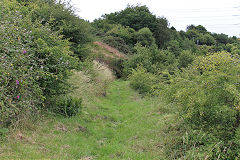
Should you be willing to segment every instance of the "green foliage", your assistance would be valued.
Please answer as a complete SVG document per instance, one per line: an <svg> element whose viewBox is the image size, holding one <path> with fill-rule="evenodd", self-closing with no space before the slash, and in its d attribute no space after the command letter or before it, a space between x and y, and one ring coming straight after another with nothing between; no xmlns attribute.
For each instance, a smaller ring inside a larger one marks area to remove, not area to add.
<svg viewBox="0 0 240 160"><path fill-rule="evenodd" d="M173 40L171 41L166 45L168 46L167 49L177 57L179 56L182 50L181 50L179 42L177 40Z"/></svg>
<svg viewBox="0 0 240 160"><path fill-rule="evenodd" d="M129 27L125 27L119 24L120 25L117 25L107 32L105 33L108 35L115 36L113 37L118 37L122 38L125 42L125 43L129 45L133 45L135 44L134 40L135 30Z"/></svg>
<svg viewBox="0 0 240 160"><path fill-rule="evenodd" d="M166 144L166 151L169 159L201 159L214 158L215 156L213 152L211 151L215 151L217 152L221 151L220 146L222 145L221 141L220 144L217 138L210 134L207 134L201 130L197 130L189 129L188 127L187 131L183 131L179 133L175 136L171 135L168 136L173 138L173 140L168 144ZM172 130L170 130L170 132L175 132Z"/></svg>
<svg viewBox="0 0 240 160"><path fill-rule="evenodd" d="M135 36L136 42L141 44L143 46L149 47L154 44L155 44L155 38L153 37L153 33L148 29L150 28L143 28L141 29L137 32L136 32Z"/></svg>
<svg viewBox="0 0 240 160"><path fill-rule="evenodd" d="M196 55L201 56L206 55L210 53L215 53L216 51L215 47L213 46L202 45L198 45L196 51L195 50ZM220 51L222 51L221 49Z"/></svg>
<svg viewBox="0 0 240 160"><path fill-rule="evenodd" d="M146 70L147 68L147 71L150 71L152 69L152 65L150 53L150 48L143 47L139 44L137 44L134 48L134 49L136 53L131 56L130 59L127 60L124 66L124 71L125 77L130 74L130 70L132 69L136 69L138 65L142 65Z"/></svg>
<svg viewBox="0 0 240 160"><path fill-rule="evenodd" d="M188 25L190 26L187 26L187 31L190 30L195 30L199 32L199 33L206 34L207 32L206 28L201 25L196 26L192 25Z"/></svg>
<svg viewBox="0 0 240 160"><path fill-rule="evenodd" d="M240 100L239 95L239 85L238 81L239 71L240 64L239 66L238 58L233 57L228 53L217 53L204 57L199 58L195 60L193 67L185 70L177 77L173 81L171 85L171 90L169 94L175 101L180 107L180 115L189 123L195 127L200 129L201 128L212 133L217 137L223 140L227 140L231 139L234 134L233 130L239 122L238 120L239 116L239 104Z"/></svg>
<svg viewBox="0 0 240 160"><path fill-rule="evenodd" d="M58 2L54 0L43 1L37 0L38 1L34 1L34 3L30 3L32 8L31 13L32 11L31 17L33 21L38 20L44 25L48 23L53 31L60 31L61 35L62 34L64 39L68 39L68 40L73 43L71 44L71 48L77 56L81 59L85 58L86 54L85 54L84 50L86 50L86 44L92 40L91 33L91 28L90 24L82 19L79 18L74 12L74 8L68 3L61 1Z"/></svg>
<svg viewBox="0 0 240 160"><path fill-rule="evenodd" d="M127 62L126 62L124 70L125 74L129 75L129 69L136 69L138 65L142 65L147 71L155 74L156 73L158 74L165 70L167 70L170 72L174 72L174 71L177 67L177 61L174 54L170 52L167 50L160 50L155 46L154 45L150 47L144 47L139 44L138 44L134 47L135 53Z"/></svg>
<svg viewBox="0 0 240 160"><path fill-rule="evenodd" d="M54 100L55 102L55 103L51 109L54 113L62 115L66 117L69 117L74 116L79 113L82 107L82 99L80 98L75 98L71 96L60 96L62 97L58 97Z"/></svg>
<svg viewBox="0 0 240 160"><path fill-rule="evenodd" d="M102 41L110 46L115 48L119 50L119 51L124 53L127 54L131 54L132 52L131 48L127 45L123 39L119 37L107 36L105 37L104 38L103 36Z"/></svg>
<svg viewBox="0 0 240 160"><path fill-rule="evenodd" d="M187 30L186 35L187 38L194 41L196 44L198 37L199 39L200 33L198 31L194 30Z"/></svg>
<svg viewBox="0 0 240 160"><path fill-rule="evenodd" d="M239 150L240 146L238 142L239 134L239 106L240 102L239 71L240 67L239 58L226 52L220 52L196 58L192 65L178 73L174 78L172 76L171 83L161 92L168 98L169 102L173 102L177 104L179 108L176 111L179 118L184 120L184 124L187 128L184 134L176 137L173 141L173 143L168 146L170 150L176 150L176 152L168 153L175 158L200 159L204 159L207 157L211 159L233 159L239 156Z"/></svg>
<svg viewBox="0 0 240 160"><path fill-rule="evenodd" d="M222 34L224 33L218 34L214 33L213 36L216 40L217 44L221 43L219 44L223 43L221 44L227 44L229 40L228 37L228 35Z"/></svg>
<svg viewBox="0 0 240 160"><path fill-rule="evenodd" d="M43 102L47 102L50 97L61 94L66 92L68 88L66 82L66 80L71 70L75 67L77 62L75 58L71 57L72 53L69 49L70 43L66 40L62 40L62 36L57 33L52 31L47 24L45 26L41 25L38 21L34 22L31 21L31 15L28 14L30 11L28 7L22 6L15 1L7 1L1 2L0 18L1 22L0 39L0 90L1 90L0 97L0 123L8 125L21 118L21 116L29 116L37 113L36 110L44 106Z"/></svg>
<svg viewBox="0 0 240 160"><path fill-rule="evenodd" d="M152 14L146 6L129 6L123 10L122 11L104 15L103 20L101 19L95 21L94 23L98 26L106 26L106 23L113 24L120 24L124 26L128 26L136 31L146 27L149 28L153 35L156 40L156 44L161 48L163 47L165 43L171 39L171 32L169 28L168 27L168 21L164 18L159 18Z"/></svg>
<svg viewBox="0 0 240 160"><path fill-rule="evenodd" d="M200 25L196 27L192 25L190 26L188 26L187 30L186 35L188 38L193 40L196 44L201 45L215 45L216 42L214 37L208 33L207 34L207 30L204 27Z"/></svg>
<svg viewBox="0 0 240 160"><path fill-rule="evenodd" d="M198 44L203 45L209 45L207 46L215 45L216 42L215 41L214 37L209 34L203 34L205 35L201 34L200 35L198 38Z"/></svg>
<svg viewBox="0 0 240 160"><path fill-rule="evenodd" d="M135 69L132 69L131 73L128 77L128 78L130 82L130 86L134 89L140 91L138 92L142 94L145 93L151 93L154 86L155 85L157 84L159 80L158 79L154 74L147 72L147 70L141 66L139 66Z"/></svg>
<svg viewBox="0 0 240 160"><path fill-rule="evenodd" d="M192 50L190 51L195 52L197 48L195 43L191 40L187 38L186 38L180 42L180 47L184 50Z"/></svg>
<svg viewBox="0 0 240 160"><path fill-rule="evenodd" d="M119 59L115 59L111 61L111 67L113 71L114 71L116 76L118 77L116 78L122 78L124 75L124 69L125 59L121 59L123 58Z"/></svg>
<svg viewBox="0 0 240 160"><path fill-rule="evenodd" d="M188 65L192 64L192 61L193 63L195 57L192 52L188 50L184 50L184 52L183 50L178 58L178 67L180 68L184 68L188 67Z"/></svg>
<svg viewBox="0 0 240 160"><path fill-rule="evenodd" d="M9 131L7 128L0 128L0 143L6 139L4 138L6 138Z"/></svg>

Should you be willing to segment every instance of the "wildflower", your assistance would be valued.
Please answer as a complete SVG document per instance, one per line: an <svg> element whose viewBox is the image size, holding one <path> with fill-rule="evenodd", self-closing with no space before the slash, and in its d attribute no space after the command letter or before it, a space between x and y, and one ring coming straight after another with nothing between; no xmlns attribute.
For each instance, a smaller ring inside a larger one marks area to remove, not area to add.
<svg viewBox="0 0 240 160"><path fill-rule="evenodd" d="M21 97L19 95L15 98L19 99Z"/></svg>
<svg viewBox="0 0 240 160"><path fill-rule="evenodd" d="M16 79L16 85L20 84L19 83L18 79L17 81Z"/></svg>
<svg viewBox="0 0 240 160"><path fill-rule="evenodd" d="M23 50L23 54L26 54L28 52L25 50Z"/></svg>

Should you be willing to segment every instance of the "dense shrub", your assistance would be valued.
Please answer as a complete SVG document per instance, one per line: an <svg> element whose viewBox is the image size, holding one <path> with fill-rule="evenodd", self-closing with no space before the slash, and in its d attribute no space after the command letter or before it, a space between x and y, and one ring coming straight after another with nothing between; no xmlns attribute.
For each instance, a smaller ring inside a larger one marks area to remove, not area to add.
<svg viewBox="0 0 240 160"><path fill-rule="evenodd" d="M35 0L37 1L32 1L35 3L30 3L31 13L31 17L33 21L37 20L40 21L44 26L47 22L53 31L59 31L63 36L63 38L68 40L73 43L71 43L71 50L81 59L83 59L87 57L86 51L87 49L86 44L92 41L91 29L91 25L87 22L75 15L75 11L73 7L66 1L62 1L50 0L45 1L39 0Z"/></svg>
<svg viewBox="0 0 240 160"><path fill-rule="evenodd" d="M160 50L154 45L150 47L144 47L139 44L137 44L134 48L135 54L131 56L129 60L125 63L124 73L127 75L129 74L129 69L136 69L138 65L142 65L147 71L148 72L150 72L154 74L158 74L165 70L170 71L168 72L173 72L176 70L177 66L177 61L173 53L172 53L167 50Z"/></svg>
<svg viewBox="0 0 240 160"><path fill-rule="evenodd" d="M112 70L114 71L116 76L118 77L116 78L122 78L124 75L124 71L125 59L121 58L119 59L114 59L112 60L110 65L111 65Z"/></svg>
<svg viewBox="0 0 240 160"><path fill-rule="evenodd" d="M240 101L239 96L239 82L238 84L239 69L240 65L237 58L233 57L228 53L216 53L206 57L202 57L195 60L193 68L185 70L181 73L180 77L177 77L171 85L174 91L171 95L178 105L181 106L181 116L187 121L194 125L198 128L203 128L213 133L217 136L223 139L228 139L232 137L234 133L233 130L238 124L239 115L238 106Z"/></svg>
<svg viewBox="0 0 240 160"><path fill-rule="evenodd" d="M95 24L99 27L104 27L108 26L109 27L110 26L105 24L107 23L112 24L120 24L127 27L128 26L136 31L146 27L149 28L153 35L159 48L163 47L165 43L171 40L171 32L167 25L169 25L167 20L163 17L156 17L158 16L152 14L148 8L147 6L142 6L138 5L136 6L128 6L123 10L119 12L112 13L103 15L101 19L95 20Z"/></svg>
<svg viewBox="0 0 240 160"><path fill-rule="evenodd" d="M190 134L181 135L177 138L172 146L179 150L179 152L175 154L174 158L187 157L190 159L203 159L207 157L211 159L233 159L239 156L239 152L240 146L238 142L239 134L239 105L240 101L239 94L240 96L239 89L240 89L239 82L240 67L239 58L228 53L224 52L220 52L197 58L193 63L193 65L185 69L173 78L170 85L169 85L162 91L168 99L170 103L176 103L179 108L176 112L180 119L184 119L184 124L189 129L185 130ZM207 139L195 139L198 137L202 138L207 137ZM198 136L197 132L203 134Z"/></svg>
<svg viewBox="0 0 240 160"><path fill-rule="evenodd" d="M6 140L7 135L9 131L7 128L0 128L0 143L5 140Z"/></svg>
<svg viewBox="0 0 240 160"><path fill-rule="evenodd" d="M155 44L155 38L153 37L153 33L148 29L150 28L144 28L140 29L140 30L136 32L135 36L136 42L141 44L143 46L150 47L150 46Z"/></svg>
<svg viewBox="0 0 240 160"><path fill-rule="evenodd" d="M146 69L141 66L138 66L136 69L132 69L131 73L128 78L130 82L130 86L134 89L138 90L140 94L141 93L151 93L154 86L154 85L158 84L159 81L156 75L149 73Z"/></svg>
<svg viewBox="0 0 240 160"><path fill-rule="evenodd" d="M188 50L184 50L184 52L183 50L178 58L178 67L181 68L185 68L189 65L193 63L191 62L193 62L195 57L194 56L192 52Z"/></svg>
<svg viewBox="0 0 240 160"><path fill-rule="evenodd" d="M69 42L65 40L62 40L62 36L55 32L51 31L47 24L44 26L37 21L33 23L28 13L29 11L27 7L19 5L17 2L4 0L1 4L0 17L0 63L0 91L1 89L0 98L0 124L9 124L20 118L21 116L25 116L37 113L36 111L40 106L43 107L43 102L47 102L50 97L60 94L65 93L67 89L66 80L67 79L71 69L73 69L77 61L71 56L72 53L69 49Z"/></svg>
<svg viewBox="0 0 240 160"><path fill-rule="evenodd" d="M223 140L227 140L231 139L234 135L233 131L239 124L239 104L240 100L239 95L239 69L240 65L237 58L232 56L231 54L222 52L223 53L217 53L196 59L193 66L183 71L180 75L175 78L170 86L168 96L169 94L172 98L180 107L181 112L180 113L185 120L192 125L197 128L201 128L212 133L217 137Z"/></svg>
<svg viewBox="0 0 240 160"><path fill-rule="evenodd" d="M190 51L195 52L197 48L196 45L193 41L186 38L185 39L181 41L180 46L183 50L192 50Z"/></svg>
<svg viewBox="0 0 240 160"><path fill-rule="evenodd" d="M205 35L200 34L202 35L199 37L199 42L196 43L203 45L205 44L206 45L210 45L208 46L212 45L215 45L216 41L215 41L214 37L209 34L203 34Z"/></svg>
<svg viewBox="0 0 240 160"><path fill-rule="evenodd" d="M132 52L132 50L121 37L107 36L106 36L102 38L102 41L110 46L115 48L119 50L119 51L124 53L127 54L131 54Z"/></svg>
<svg viewBox="0 0 240 160"><path fill-rule="evenodd" d="M173 41L168 42L167 47L167 49L177 57L180 55L181 51L182 51L180 47L180 43L176 40L171 40Z"/></svg>
<svg viewBox="0 0 240 160"><path fill-rule="evenodd" d="M129 46L133 46L135 43L134 37L135 33L135 30L129 27L125 27L119 24L117 25L116 25L110 30L105 34L115 37L119 37L123 39L125 43L129 45Z"/></svg>

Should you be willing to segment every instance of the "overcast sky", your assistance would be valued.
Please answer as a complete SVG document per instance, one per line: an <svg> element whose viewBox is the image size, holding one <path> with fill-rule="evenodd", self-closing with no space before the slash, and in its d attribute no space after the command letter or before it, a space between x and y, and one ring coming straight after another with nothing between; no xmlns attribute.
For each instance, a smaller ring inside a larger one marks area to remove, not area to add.
<svg viewBox="0 0 240 160"><path fill-rule="evenodd" d="M92 21L97 18L101 17L101 15L122 10L126 8L127 4L134 5L139 4L148 6L151 12L156 15L160 17L164 16L169 20L170 26L174 26L178 30L186 30L186 26L191 24L198 25L202 25L207 28L208 31L218 33L223 33L231 36L235 36L240 37L240 0L71 0L73 5L78 9L78 15L82 18L86 20Z"/></svg>

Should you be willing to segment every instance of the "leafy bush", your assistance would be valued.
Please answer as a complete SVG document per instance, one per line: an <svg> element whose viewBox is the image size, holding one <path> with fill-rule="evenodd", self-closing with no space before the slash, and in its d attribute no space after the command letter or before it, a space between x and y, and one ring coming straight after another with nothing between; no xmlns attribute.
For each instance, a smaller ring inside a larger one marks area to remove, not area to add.
<svg viewBox="0 0 240 160"><path fill-rule="evenodd" d="M151 93L154 86L154 85L158 84L159 80L158 79L154 74L148 73L146 69L141 66L139 66L135 69L132 69L131 73L128 78L130 81L130 86L134 89L138 90L140 94L141 93Z"/></svg>
<svg viewBox="0 0 240 160"><path fill-rule="evenodd" d="M192 64L193 61L195 57L194 56L192 52L188 50L184 50L184 52L183 50L178 58L178 63L179 61L178 67L181 68L185 68L189 65Z"/></svg>
<svg viewBox="0 0 240 160"><path fill-rule="evenodd" d="M238 58L234 57L228 53L223 52L221 53L217 53L204 57L200 57L194 61L193 67L184 70L180 75L175 78L170 86L169 91L166 95L170 96L172 100L176 102L179 106L180 112L180 116L189 124L194 128L203 129L203 130L211 133L215 136L222 140L227 141L232 139L234 135L234 130L239 124L239 105L240 101L239 94L239 70L240 64Z"/></svg>
<svg viewBox="0 0 240 160"><path fill-rule="evenodd" d="M135 36L136 42L141 44L143 46L150 47L150 46L155 44L155 37L154 39L153 34L150 30L150 29L145 27L145 28L140 29L138 32L136 32Z"/></svg>
<svg viewBox="0 0 240 160"><path fill-rule="evenodd" d="M166 145L166 150L165 150L167 154L169 159L206 159L211 158L215 159L221 151L221 148L222 144L217 138L210 134L205 133L201 130L197 130L189 129L188 127L187 131L183 131L182 133L178 131L178 135L170 135L174 133L169 133L169 138L172 137L173 139L167 144ZM217 152L216 154L213 152ZM171 132L173 132L172 129Z"/></svg>
<svg viewBox="0 0 240 160"><path fill-rule="evenodd" d="M153 35L159 48L163 47L165 43L171 40L171 32L169 28L168 27L169 24L166 18L162 17L156 17L158 16L152 14L148 8L147 6L142 6L136 5L138 6L128 6L123 10L119 12L112 13L103 15L103 19L96 20L95 23L97 26L106 28L106 26L110 27L105 23L114 24L121 24L121 25L126 27L128 26L136 31L137 31L145 27L149 28Z"/></svg>
<svg viewBox="0 0 240 160"><path fill-rule="evenodd" d="M220 52L205 56L199 57L194 61L192 65L178 73L171 81L170 85L166 86L162 93L169 98L169 102L176 103L179 108L176 112L179 118L183 120L183 124L186 128L184 133L178 131L178 135L167 145L167 154L173 159L181 158L192 159L232 159L239 158L239 152L240 148L239 139L239 115L240 91L239 81L240 67L239 58L226 52ZM169 152L173 150L176 152Z"/></svg>
<svg viewBox="0 0 240 160"><path fill-rule="evenodd" d="M80 111L82 107L82 99L80 98L76 98L69 96L61 96L54 100L55 101L55 105L52 106L54 106L51 110L55 113L62 115L66 117L70 117L75 115L80 112Z"/></svg>
<svg viewBox="0 0 240 160"><path fill-rule="evenodd" d="M135 43L134 39L135 31L135 30L129 27L125 27L119 24L118 25L114 25L116 26L114 27L105 34L115 37L119 37L123 39L125 43L129 45L129 46L133 46Z"/></svg>
<svg viewBox="0 0 240 160"><path fill-rule="evenodd" d="M177 61L173 53L170 52L166 50L160 50L154 45L150 47L144 47L139 44L135 44L137 45L134 47L135 54L131 56L124 66L125 66L124 70L124 74L127 75L131 73L129 71L132 69L136 69L138 65L142 65L147 71L148 72L150 72L154 74L159 74L164 71L166 70L170 72L174 72L176 70L177 66Z"/></svg>
<svg viewBox="0 0 240 160"><path fill-rule="evenodd" d="M62 40L62 36L57 33L52 31L47 24L45 26L41 25L38 21L32 22L28 7L22 6L15 1L10 1L4 0L1 4L0 31L0 83L0 109L1 107L0 116L0 124L10 124L23 116L35 114L37 109L44 106L43 102L47 102L49 97L65 93L68 89L66 81L72 69L75 68L77 62L75 58L71 57L72 53L69 49L70 43L66 40Z"/></svg>
<svg viewBox="0 0 240 160"><path fill-rule="evenodd" d="M206 45L210 45L208 46L212 45L215 45L216 41L215 41L214 37L209 34L203 34L205 35L201 35L199 38L199 44L204 45L205 44Z"/></svg>
<svg viewBox="0 0 240 160"><path fill-rule="evenodd" d="M179 42L177 40L173 40L167 43L167 49L177 57L179 56L182 50L181 50Z"/></svg>
<svg viewBox="0 0 240 160"><path fill-rule="evenodd" d="M186 38L182 41L181 41L180 45L183 50L192 50L190 51L195 52L197 48L196 49L196 45L193 41Z"/></svg>
<svg viewBox="0 0 240 160"><path fill-rule="evenodd" d="M108 36L105 37L104 38L103 36L102 41L110 46L115 48L119 50L119 51L124 53L127 54L131 54L132 50L131 49L122 38L118 37Z"/></svg>
<svg viewBox="0 0 240 160"><path fill-rule="evenodd" d="M71 43L71 48L74 53L81 59L82 59L86 58L87 54L85 54L85 50L87 50L86 44L92 41L91 29L91 25L87 22L80 18L74 13L74 9L70 4L65 1L47 0L48 1L37 0L33 2L35 3L30 3L31 13L31 17L33 21L37 21L36 20L40 21L43 25L48 24L50 24L49 25L53 31L60 31L60 34L62 34L64 39L66 39L73 43Z"/></svg>

